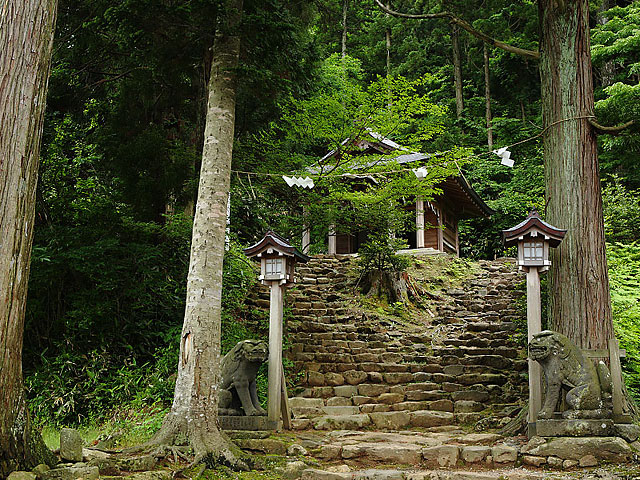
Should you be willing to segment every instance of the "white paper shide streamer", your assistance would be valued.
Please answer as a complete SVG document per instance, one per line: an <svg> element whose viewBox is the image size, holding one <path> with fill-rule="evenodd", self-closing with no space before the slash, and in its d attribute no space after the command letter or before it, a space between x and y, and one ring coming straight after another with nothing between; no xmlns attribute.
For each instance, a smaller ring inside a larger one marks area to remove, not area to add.
<svg viewBox="0 0 640 480"><path fill-rule="evenodd" d="M417 178L424 178L427 176L428 172L429 171L425 168L427 167L420 167L416 169L414 169L412 170Z"/></svg>
<svg viewBox="0 0 640 480"><path fill-rule="evenodd" d="M299 186L299 187L312 189L314 187L314 183L313 179L308 176L304 178L300 177L289 177L283 175L282 177L289 187Z"/></svg>
<svg viewBox="0 0 640 480"><path fill-rule="evenodd" d="M511 153L508 149L508 147L503 147L497 150L493 150L493 153L501 157L501 164L509 167L513 167L514 165L514 160L510 158L511 154Z"/></svg>

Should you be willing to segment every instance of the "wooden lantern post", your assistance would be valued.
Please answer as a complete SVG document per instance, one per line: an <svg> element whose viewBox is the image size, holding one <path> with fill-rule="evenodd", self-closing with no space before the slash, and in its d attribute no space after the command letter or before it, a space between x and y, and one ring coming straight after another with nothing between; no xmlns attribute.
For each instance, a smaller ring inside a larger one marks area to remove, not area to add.
<svg viewBox="0 0 640 480"><path fill-rule="evenodd" d="M284 384L282 361L283 313L283 289L295 282L294 275L294 268L297 261L307 262L310 258L303 254L276 233L270 231L257 243L243 251L250 258L261 261L261 273L258 279L265 285L269 285L270 289L269 352L268 377L268 406L267 410L269 423L277 425L280 418L280 412L289 410L281 407L288 401L283 396L283 391L287 391ZM284 415L283 419L286 425L289 419Z"/></svg>
<svg viewBox="0 0 640 480"><path fill-rule="evenodd" d="M505 246L518 245L518 263L519 269L525 271L527 276L527 311L528 343L536 333L542 331L541 299L540 290L540 273L548 271L550 265L549 254L549 248L558 246L566 234L566 230L559 229L542 220L535 210L524 221L512 228L502 231ZM529 391L528 434L530 438L536 434L536 420L542 404L541 368L538 363L528 358Z"/></svg>

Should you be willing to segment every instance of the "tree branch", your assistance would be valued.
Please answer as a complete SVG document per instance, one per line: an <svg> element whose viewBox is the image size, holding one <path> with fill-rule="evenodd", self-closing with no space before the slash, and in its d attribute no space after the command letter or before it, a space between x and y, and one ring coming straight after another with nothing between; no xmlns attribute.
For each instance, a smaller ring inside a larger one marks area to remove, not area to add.
<svg viewBox="0 0 640 480"><path fill-rule="evenodd" d="M621 125L615 126L610 127L601 125L595 121L597 120L592 118L588 118L588 121L597 132L601 134L606 134L617 135L623 130L633 125L635 121L631 120Z"/></svg>
<svg viewBox="0 0 640 480"><path fill-rule="evenodd" d="M524 49L512 46L499 40L495 39L484 33L476 29L470 24L464 20L457 17L452 12L443 12L428 14L407 14L395 11L386 6L379 0L374 0L377 5L386 13L400 18L421 19L448 18L452 23L456 24L470 34L492 46L523 57L538 60L540 55L538 51Z"/></svg>

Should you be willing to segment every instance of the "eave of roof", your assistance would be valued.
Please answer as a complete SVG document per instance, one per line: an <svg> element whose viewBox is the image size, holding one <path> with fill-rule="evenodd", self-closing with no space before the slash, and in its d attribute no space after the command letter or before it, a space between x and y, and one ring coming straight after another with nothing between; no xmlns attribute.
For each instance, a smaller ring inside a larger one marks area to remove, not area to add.
<svg viewBox="0 0 640 480"><path fill-rule="evenodd" d="M462 190L461 194L454 195L456 201L463 203L461 210L463 214L462 218L469 217L478 217L482 216L489 217L495 213L480 197L478 194L462 175L451 177L438 185L445 192L447 188L450 194L455 190ZM358 166L359 169L366 168L376 165L387 163L393 161L401 165L427 160L433 157L433 155L416 152L412 152L402 154L392 158L382 158ZM407 149L369 129L368 133L375 139L380 142L395 150L409 151ZM324 161L337 153L333 149L323 157L320 161ZM320 173L321 169L310 167L307 170L311 173ZM344 145L348 143L349 139L347 138L340 145ZM450 179L454 179L456 186L449 183ZM465 209L465 206L470 207Z"/></svg>
<svg viewBox="0 0 640 480"><path fill-rule="evenodd" d="M248 257L254 257L261 252L267 250L271 245L286 255L295 257L300 261L304 263L309 261L310 257L302 253L293 246L288 243L289 242L273 231L268 231L260 241L253 245L243 250Z"/></svg>
<svg viewBox="0 0 640 480"><path fill-rule="evenodd" d="M549 238L550 245L554 247L558 246L566 234L567 230L560 229L548 223L541 219L538 213L534 209L527 218L512 228L508 229L502 231L505 246L511 246L516 245L520 237L530 230L535 228L539 230Z"/></svg>

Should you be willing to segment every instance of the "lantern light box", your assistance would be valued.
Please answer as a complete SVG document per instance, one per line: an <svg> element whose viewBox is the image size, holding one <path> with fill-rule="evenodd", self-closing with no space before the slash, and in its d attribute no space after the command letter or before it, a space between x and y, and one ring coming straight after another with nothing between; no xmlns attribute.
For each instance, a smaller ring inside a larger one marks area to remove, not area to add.
<svg viewBox="0 0 640 480"><path fill-rule="evenodd" d="M249 257L260 261L261 271L259 278L263 283L279 282L282 286L294 282L294 269L295 265L298 261L306 263L310 258L300 252L283 238L274 232L268 231L265 235L259 242L244 250L245 254Z"/></svg>
<svg viewBox="0 0 640 480"><path fill-rule="evenodd" d="M537 267L542 267L546 269L550 266L549 253L549 248L558 246L566 234L566 230L561 230L542 220L536 211L532 211L528 217L522 222L511 229L503 230L504 246L518 245L518 264L520 268Z"/></svg>

